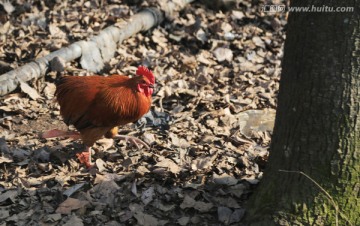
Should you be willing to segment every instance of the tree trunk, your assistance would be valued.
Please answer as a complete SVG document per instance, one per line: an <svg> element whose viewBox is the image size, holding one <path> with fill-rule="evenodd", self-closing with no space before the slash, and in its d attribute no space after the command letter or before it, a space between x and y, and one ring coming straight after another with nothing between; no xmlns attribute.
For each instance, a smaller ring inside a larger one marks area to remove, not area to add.
<svg viewBox="0 0 360 226"><path fill-rule="evenodd" d="M246 219L247 225L360 225L360 119L359 115L360 109L360 21L359 0L351 1L354 12L334 12L290 13L288 27L278 101L277 114L268 165L261 183L250 199ZM349 6L350 2L310 0L292 1L293 6L321 6L325 4L330 7Z"/></svg>

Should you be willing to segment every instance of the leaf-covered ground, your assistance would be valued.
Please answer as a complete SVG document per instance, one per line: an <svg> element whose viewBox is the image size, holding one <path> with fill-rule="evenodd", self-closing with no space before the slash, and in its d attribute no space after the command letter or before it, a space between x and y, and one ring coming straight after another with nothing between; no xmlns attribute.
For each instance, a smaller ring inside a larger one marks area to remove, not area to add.
<svg viewBox="0 0 360 226"><path fill-rule="evenodd" d="M0 98L0 225L240 225L245 212L244 204L260 180L267 160L271 131L273 126L285 35L286 14L262 12L263 0L257 1L243 0L226 9L208 1L194 2L172 18L165 20L159 27L126 40L118 48L116 54L100 74L107 75L116 73L133 75L138 65L148 65L156 74L156 85L151 112L136 123L121 128L121 133L140 137L151 145L151 150L137 148L125 143L104 139L96 143L92 159L96 161L96 167L89 171L74 156L83 149L81 142L68 139L41 139L38 134L49 129L67 129L59 114L59 107L54 99L55 83L63 75L90 75L76 61L66 64L65 72L49 72L45 77ZM0 74L24 64L74 42L96 34L109 25L120 24L149 3L145 1L49 1L1 0L0 5ZM273 4L285 4L281 1L272 1Z"/></svg>

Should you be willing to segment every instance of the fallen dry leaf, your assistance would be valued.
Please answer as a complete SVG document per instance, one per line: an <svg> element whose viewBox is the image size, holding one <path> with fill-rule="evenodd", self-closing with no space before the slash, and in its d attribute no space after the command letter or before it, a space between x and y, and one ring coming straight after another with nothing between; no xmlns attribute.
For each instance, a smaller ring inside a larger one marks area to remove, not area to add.
<svg viewBox="0 0 360 226"><path fill-rule="evenodd" d="M86 184L84 183L79 183L81 184L77 184L69 188L62 193L67 196L68 197L69 197L76 192Z"/></svg>
<svg viewBox="0 0 360 226"><path fill-rule="evenodd" d="M141 198L142 202L146 205L150 203L152 201L153 201L155 193L154 192L154 187L151 187L149 188L142 193Z"/></svg>
<svg viewBox="0 0 360 226"><path fill-rule="evenodd" d="M10 199L13 203L18 194L18 191L14 190L9 190L1 194L0 195L0 203L4 202L9 199L9 201Z"/></svg>
<svg viewBox="0 0 360 226"><path fill-rule="evenodd" d="M219 221L225 224L226 225L228 225L230 222L230 218L233 212L230 208L224 207L218 207L217 211L218 215L218 217Z"/></svg>
<svg viewBox="0 0 360 226"><path fill-rule="evenodd" d="M27 94L28 94L31 99L35 100L39 98L41 98L41 96L39 94L34 88L30 87L27 83L20 81L20 87L23 92Z"/></svg>
<svg viewBox="0 0 360 226"><path fill-rule="evenodd" d="M154 217L152 215L146 214L142 212L136 212L134 215L139 225L148 226L156 226L160 225L158 220Z"/></svg>
<svg viewBox="0 0 360 226"><path fill-rule="evenodd" d="M227 48L218 48L214 50L214 54L217 60L220 62L227 60L229 62L231 62L233 58L233 54L231 50Z"/></svg>
<svg viewBox="0 0 360 226"><path fill-rule="evenodd" d="M215 183L225 185L234 185L238 183L238 180L233 176L229 175L225 173L220 175L217 175L215 172L213 175L213 179Z"/></svg>
<svg viewBox="0 0 360 226"><path fill-rule="evenodd" d="M66 200L59 205L55 212L57 213L66 214L70 214L72 210L76 210L84 207L90 203L88 201L84 201L72 198L67 198Z"/></svg>
<svg viewBox="0 0 360 226"><path fill-rule="evenodd" d="M196 201L192 198L189 196L185 196L185 197L183 201L180 206L182 209L189 208L193 208L201 212L208 212L213 206L213 204L212 203L208 203L200 201Z"/></svg>
<svg viewBox="0 0 360 226"><path fill-rule="evenodd" d="M82 219L75 215L72 215L70 219L64 224L62 225L65 226L82 226L84 225Z"/></svg>
<svg viewBox="0 0 360 226"><path fill-rule="evenodd" d="M163 167L166 168L172 172L172 173L177 174L181 171L181 169L175 162L170 159L165 158L161 157L159 160L159 161L155 166L159 167Z"/></svg>

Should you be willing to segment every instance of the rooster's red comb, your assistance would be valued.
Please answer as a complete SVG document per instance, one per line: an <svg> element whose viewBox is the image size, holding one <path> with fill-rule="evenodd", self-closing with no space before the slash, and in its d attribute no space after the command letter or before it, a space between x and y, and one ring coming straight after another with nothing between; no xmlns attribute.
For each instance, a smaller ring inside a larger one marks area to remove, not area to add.
<svg viewBox="0 0 360 226"><path fill-rule="evenodd" d="M136 74L140 76L145 76L153 85L155 82L155 78L151 70L150 71L147 67L143 66L139 66L136 72Z"/></svg>

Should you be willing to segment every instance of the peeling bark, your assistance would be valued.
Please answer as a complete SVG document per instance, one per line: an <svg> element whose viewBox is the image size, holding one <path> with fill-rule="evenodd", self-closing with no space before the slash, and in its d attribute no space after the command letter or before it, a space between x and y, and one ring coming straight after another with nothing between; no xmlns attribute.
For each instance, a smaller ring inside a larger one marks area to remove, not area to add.
<svg viewBox="0 0 360 226"><path fill-rule="evenodd" d="M327 13L323 12L307 13L290 13L280 86L277 114L268 165L261 183L249 201L247 220L248 225L360 225L360 125L358 116L360 112L360 78L359 74L360 62L359 58L360 48L360 0L351 2L355 12L345 13ZM297 6L326 5L332 7L349 6L349 3L329 2L304 0L290 3Z"/></svg>
<svg viewBox="0 0 360 226"><path fill-rule="evenodd" d="M178 0L174 2L163 0L158 2L162 11L156 8L149 8L141 11L133 16L124 24L120 27L115 26L111 26L103 30L96 36L92 37L87 41L79 41L72 44L67 47L62 48L44 57L35 60L16 69L0 75L0 96L4 95L16 89L20 82L26 82L30 80L39 78L45 75L50 68L49 62L56 57L62 58L65 62L69 62L78 58L81 57L80 62L82 67L90 71L97 72L103 68L105 62L109 61L113 57L117 47L122 41L141 31L145 31L160 24L163 20L163 12L167 17L173 15L184 7L194 0Z"/></svg>

